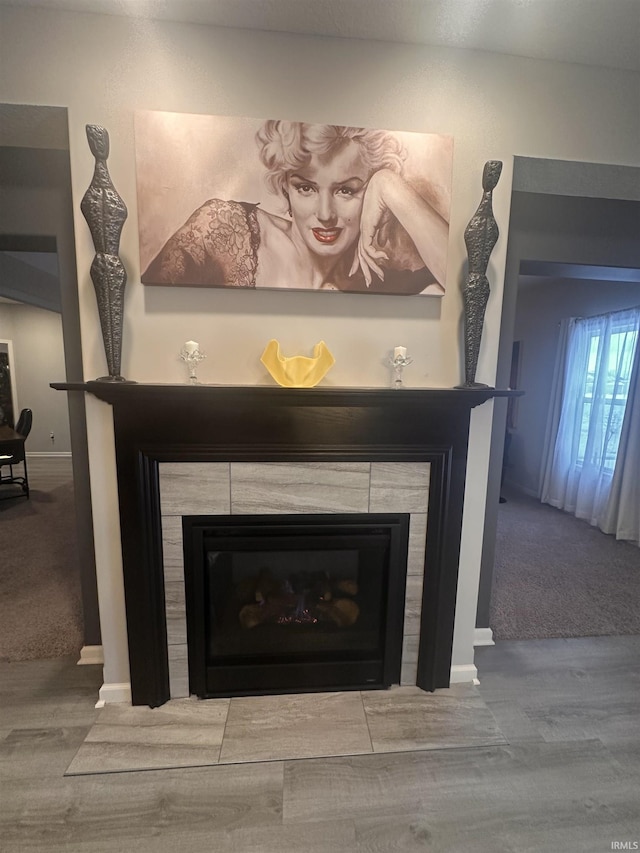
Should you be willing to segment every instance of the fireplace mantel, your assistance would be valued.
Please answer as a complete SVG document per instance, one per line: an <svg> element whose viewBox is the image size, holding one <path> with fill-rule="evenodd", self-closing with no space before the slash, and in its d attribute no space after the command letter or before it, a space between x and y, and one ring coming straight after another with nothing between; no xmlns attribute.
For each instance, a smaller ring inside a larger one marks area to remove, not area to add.
<svg viewBox="0 0 640 853"><path fill-rule="evenodd" d="M247 387L91 382L52 383L53 389L89 393L113 406L124 578L133 703L157 706L169 699L169 690L158 467L159 462L284 461L418 461L431 463L424 587L417 684L426 691L449 685L469 429L471 409L492 398L514 396L521 392L491 389L389 389L341 388L287 389L264 386Z"/></svg>
<svg viewBox="0 0 640 853"><path fill-rule="evenodd" d="M281 407L305 407L360 408L372 406L397 409L409 405L434 409L453 408L460 410L468 410L496 397L508 397L522 395L521 391L505 390L488 387L470 388L376 388L354 387L288 388L276 386L236 386L199 384L195 385L155 383L117 382L95 380L86 382L67 382L51 383L51 387L57 390L86 392L116 407L144 405L148 402L173 403L188 406L193 403L200 405L212 404L218 406L240 402Z"/></svg>

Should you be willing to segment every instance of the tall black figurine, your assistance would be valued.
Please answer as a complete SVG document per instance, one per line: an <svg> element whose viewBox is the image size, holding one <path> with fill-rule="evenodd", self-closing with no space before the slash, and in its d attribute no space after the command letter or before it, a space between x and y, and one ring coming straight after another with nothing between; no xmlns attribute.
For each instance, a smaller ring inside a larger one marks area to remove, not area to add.
<svg viewBox="0 0 640 853"><path fill-rule="evenodd" d="M481 341L485 312L490 292L490 288L486 273L490 256L499 236L499 230L493 214L492 201L492 193L499 180L503 165L501 161L491 160L485 164L482 178L483 194L480 204L464 232L464 237L468 255L468 272L463 289L464 315L465 381L461 388L489 387L482 383L475 382L475 377Z"/></svg>
<svg viewBox="0 0 640 853"><path fill-rule="evenodd" d="M118 255L121 232L128 213L125 203L113 185L106 162L109 155L109 134L105 128L97 125L86 125L86 133L90 149L95 159L94 175L81 203L81 210L89 226L96 253L89 272L95 289L109 376L100 377L99 381L127 381L120 375L122 342L124 294L127 279L126 270Z"/></svg>

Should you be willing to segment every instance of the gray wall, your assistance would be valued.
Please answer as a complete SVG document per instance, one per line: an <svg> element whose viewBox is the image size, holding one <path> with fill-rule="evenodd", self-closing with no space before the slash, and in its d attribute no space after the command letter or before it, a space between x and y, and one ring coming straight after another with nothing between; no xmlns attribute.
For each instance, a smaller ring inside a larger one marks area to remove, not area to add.
<svg viewBox="0 0 640 853"><path fill-rule="evenodd" d="M14 361L12 368L14 373L19 407L32 409L34 415L33 424L26 446L27 452L67 452L71 451L68 408L66 397L50 388L49 383L65 375L62 322L59 314L29 305L0 303L0 338L12 338ZM49 439L52 432L55 440ZM5 329L11 333L5 335Z"/></svg>
<svg viewBox="0 0 640 853"><path fill-rule="evenodd" d="M538 496L540 474L551 388L558 342L560 320L566 317L586 317L640 305L640 284L635 282L547 279L520 285L514 333L514 339L521 342L519 389L525 390L525 396L518 400L516 422L512 432L505 482L531 495Z"/></svg>

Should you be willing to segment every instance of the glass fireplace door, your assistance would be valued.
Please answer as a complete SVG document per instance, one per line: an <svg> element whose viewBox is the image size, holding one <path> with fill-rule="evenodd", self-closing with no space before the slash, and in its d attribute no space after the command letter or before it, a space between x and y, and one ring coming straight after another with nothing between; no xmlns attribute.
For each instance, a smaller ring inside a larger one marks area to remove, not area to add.
<svg viewBox="0 0 640 853"><path fill-rule="evenodd" d="M407 516L257 516L226 517L218 524L198 522L189 532L193 543L191 581L187 580L190 673L194 676L196 667L191 667L191 657L200 659L197 669L206 673L195 676L197 694L204 696L276 691L386 686L399 678L408 526Z"/></svg>

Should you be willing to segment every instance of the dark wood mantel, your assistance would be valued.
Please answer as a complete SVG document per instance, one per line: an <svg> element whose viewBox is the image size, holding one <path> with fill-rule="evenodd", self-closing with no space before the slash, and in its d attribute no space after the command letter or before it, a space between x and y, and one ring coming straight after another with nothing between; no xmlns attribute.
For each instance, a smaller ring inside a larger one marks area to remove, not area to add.
<svg viewBox="0 0 640 853"><path fill-rule="evenodd" d="M168 700L169 691L158 467L158 462L281 461L429 461L431 465L423 610L418 666L418 685L429 691L449 684L469 428L471 409L492 398L512 396L522 393L495 389L358 389L340 388L292 389L263 386L239 387L228 386L145 384L92 381L85 383L52 383L53 389L89 393L113 406L125 590L133 703L157 706Z"/></svg>
<svg viewBox="0 0 640 853"><path fill-rule="evenodd" d="M95 380L86 382L69 382L51 383L51 387L57 390L78 391L87 392L113 405L130 402L143 397L147 399L172 397L183 401L200 400L230 401L239 399L268 401L281 405L309 406L328 405L332 406L373 405L395 405L408 402L435 405L459 405L465 408L473 408L491 398L517 396L524 392L485 387L473 388L405 388L400 389L355 387L287 388L276 386L256 385L248 386L169 384L161 383L145 384L133 382L116 382Z"/></svg>

